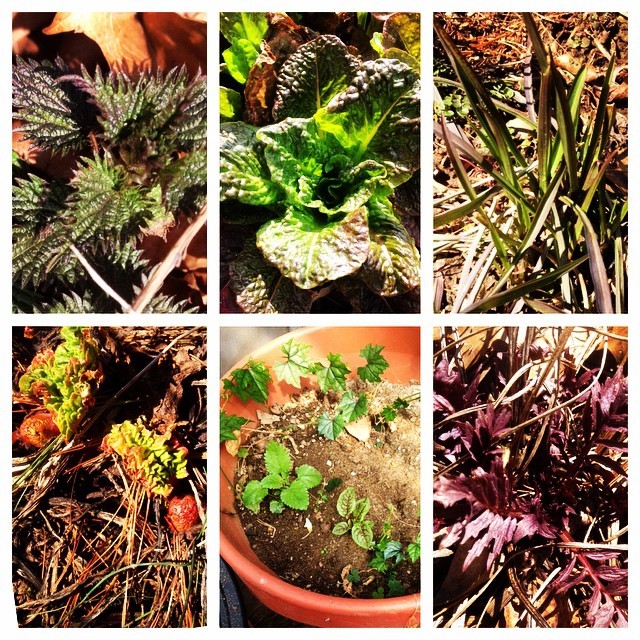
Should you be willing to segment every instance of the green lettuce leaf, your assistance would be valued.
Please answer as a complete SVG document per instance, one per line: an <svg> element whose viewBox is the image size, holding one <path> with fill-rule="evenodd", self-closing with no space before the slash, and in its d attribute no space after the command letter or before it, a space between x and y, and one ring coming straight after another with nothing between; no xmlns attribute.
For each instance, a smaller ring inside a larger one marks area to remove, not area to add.
<svg viewBox="0 0 640 640"><path fill-rule="evenodd" d="M266 13L252 12L221 12L220 17L220 31L225 38L232 46L223 51L222 55L229 73L237 81L242 84L246 82L248 75L260 52L260 45L269 30L269 25Z"/></svg>
<svg viewBox="0 0 640 640"><path fill-rule="evenodd" d="M256 138L256 128L241 122L225 123L221 127L220 158L220 197L222 201L229 199L235 199L243 203L253 205L266 205L276 202L282 195L280 189L269 178L269 171L264 164L260 142Z"/></svg>
<svg viewBox="0 0 640 640"><path fill-rule="evenodd" d="M319 108L325 107L334 96L347 89L356 74L359 63L358 59L350 54L346 46L338 37L330 35L318 37L302 46L287 59L279 74L273 113L275 121L281 121L288 117L311 118Z"/></svg>
<svg viewBox="0 0 640 640"><path fill-rule="evenodd" d="M411 290L420 285L420 256L413 240L394 212L391 203L385 198L368 202L368 216L370 236L370 249L365 263L359 274L370 289L375 293L382 296L394 296Z"/></svg>
<svg viewBox="0 0 640 640"><path fill-rule="evenodd" d="M306 210L291 208L283 218L271 221L262 226L257 233L257 245L267 259L279 269L283 275L290 279L300 288L309 289L355 272L366 261L369 251L370 243L365 206L348 213L342 220L325 222L322 215L316 216Z"/></svg>
<svg viewBox="0 0 640 640"><path fill-rule="evenodd" d="M382 164L369 160L356 164L345 154L341 144L334 136L319 134L314 120L290 118L282 122L262 128L256 135L257 139L265 144L264 155L270 171L271 180L283 188L288 204L312 208L330 216L352 211L367 202L374 192L390 193L391 189L387 185L387 171Z"/></svg>
<svg viewBox="0 0 640 640"><path fill-rule="evenodd" d="M355 165L368 158L385 165L390 180L395 187L409 179L419 165L419 140L418 125L420 112L419 77L410 67L395 59L380 59L363 63L351 86L313 116L319 129L334 136Z"/></svg>

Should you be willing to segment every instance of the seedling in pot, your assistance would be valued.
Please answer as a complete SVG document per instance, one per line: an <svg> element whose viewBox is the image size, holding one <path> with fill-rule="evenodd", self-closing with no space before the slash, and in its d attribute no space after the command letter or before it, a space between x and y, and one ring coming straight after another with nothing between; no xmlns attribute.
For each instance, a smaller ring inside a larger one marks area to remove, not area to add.
<svg viewBox="0 0 640 640"><path fill-rule="evenodd" d="M275 441L270 441L267 445L264 456L265 466L268 474L260 480L252 480L247 483L242 494L242 501L245 507L257 515L262 503L270 491L273 498L269 506L271 512L278 514L283 512L285 507L301 510L306 510L309 505L309 490L321 484L322 478L320 472L310 465L304 464L295 469L295 479L291 479L292 461L288 451L284 446Z"/></svg>
<svg viewBox="0 0 640 640"><path fill-rule="evenodd" d="M365 549L370 549L373 542L373 522L364 518L370 510L370 501L368 497L356 499L355 491L352 487L348 487L339 495L337 503L337 512L347 520L337 523L331 532L336 535L343 535L350 532L353 540L357 545Z"/></svg>

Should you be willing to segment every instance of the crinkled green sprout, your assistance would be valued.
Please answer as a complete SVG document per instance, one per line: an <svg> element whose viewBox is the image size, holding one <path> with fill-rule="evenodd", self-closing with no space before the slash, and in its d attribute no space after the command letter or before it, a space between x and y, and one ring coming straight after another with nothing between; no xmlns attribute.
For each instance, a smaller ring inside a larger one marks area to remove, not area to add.
<svg viewBox="0 0 640 640"><path fill-rule="evenodd" d="M19 389L23 394L39 399L51 414L65 441L70 441L89 408L95 403L95 393L103 377L102 370L99 359L99 346L90 328L70 327L63 327L60 332L63 341L55 350L47 349L37 354L19 381Z"/></svg>
<svg viewBox="0 0 640 640"><path fill-rule="evenodd" d="M168 497L173 489L173 481L187 477L187 449L175 443L172 439L172 432L169 428L163 435L146 428L144 418L138 418L136 422L126 420L120 424L114 424L110 432L103 440L102 449L117 454L122 460L128 476L144 486L148 493Z"/></svg>

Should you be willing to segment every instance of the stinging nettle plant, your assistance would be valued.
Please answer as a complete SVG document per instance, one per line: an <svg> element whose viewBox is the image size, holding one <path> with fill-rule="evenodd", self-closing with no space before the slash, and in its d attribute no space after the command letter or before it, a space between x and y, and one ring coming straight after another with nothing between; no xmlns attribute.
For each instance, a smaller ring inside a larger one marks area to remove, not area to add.
<svg viewBox="0 0 640 640"><path fill-rule="evenodd" d="M241 121L227 122L221 125L221 193L223 221L245 225L248 218L262 224L230 267L231 284L239 305L247 312L297 311L310 304L309 292L351 277L376 295L389 298L416 289L419 285L420 257L412 237L394 207L392 197L396 188L409 180L419 167L419 75L411 68L393 57L361 62L336 36L322 35L305 44L286 60L278 76L273 115L275 123L258 128Z"/></svg>
<svg viewBox="0 0 640 640"><path fill-rule="evenodd" d="M133 301L148 280L150 268L135 243L145 234L164 235L180 213L192 216L206 205L206 77L189 77L185 68L175 68L165 74L144 72L136 79L120 73L75 73L59 58L54 62L17 59L13 67L13 115L21 123L17 130L38 149L50 151L74 166L72 179L48 178L13 154L13 305L16 312L120 312L120 305L94 283L76 256L82 256L124 301ZM157 294L144 310L162 312L185 310L185 303Z"/></svg>

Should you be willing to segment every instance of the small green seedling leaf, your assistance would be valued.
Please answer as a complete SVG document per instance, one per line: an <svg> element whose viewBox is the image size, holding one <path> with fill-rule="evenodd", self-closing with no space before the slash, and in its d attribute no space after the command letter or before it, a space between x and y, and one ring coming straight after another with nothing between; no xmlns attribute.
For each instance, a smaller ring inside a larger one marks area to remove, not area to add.
<svg viewBox="0 0 640 640"><path fill-rule="evenodd" d="M261 503L268 493L268 489L261 485L260 481L252 480L245 486L242 496L242 501L245 507L257 515L259 511Z"/></svg>
<svg viewBox="0 0 640 640"><path fill-rule="evenodd" d="M341 434L344 429L344 420L342 416L338 415L332 419L325 411L319 418L317 428L319 434L330 440L334 440Z"/></svg>
<svg viewBox="0 0 640 640"><path fill-rule="evenodd" d="M343 521L338 523L332 528L332 533L336 535L343 535L347 533L350 529L350 525L346 522Z"/></svg>
<svg viewBox="0 0 640 640"><path fill-rule="evenodd" d="M298 479L292 482L290 486L282 490L280 497L283 503L288 507L299 510L306 510L309 505L309 495L308 490L303 483Z"/></svg>
<svg viewBox="0 0 640 640"><path fill-rule="evenodd" d="M233 414L228 414L224 411L220 410L220 442L234 440L238 440L234 432L241 429L245 425L250 422L249 420Z"/></svg>
<svg viewBox="0 0 640 640"><path fill-rule="evenodd" d="M314 467L306 464L303 464L296 468L296 474L299 481L308 489L318 486L322 481L322 475Z"/></svg>
<svg viewBox="0 0 640 640"><path fill-rule="evenodd" d="M267 446L264 455L265 465L269 474L287 476L291 470L292 466L292 462L289 454L286 448L282 445L275 441L270 441Z"/></svg>
<svg viewBox="0 0 640 640"><path fill-rule="evenodd" d="M384 591L383 587L379 587L373 592L372 593L372 598L377 599L384 599Z"/></svg>
<svg viewBox="0 0 640 640"><path fill-rule="evenodd" d="M351 532L352 538L357 545L365 549L370 549L373 542L373 522L369 520L367 520L360 522L354 522Z"/></svg>
<svg viewBox="0 0 640 640"><path fill-rule="evenodd" d="M358 584L361 582L361 578L358 570L356 569L351 569L347 576L346 577L347 580L353 584Z"/></svg>
<svg viewBox="0 0 640 640"><path fill-rule="evenodd" d="M285 479L281 475L277 474L270 474L262 478L260 482L261 486L267 489L280 489L285 486Z"/></svg>
<svg viewBox="0 0 640 640"><path fill-rule="evenodd" d="M271 376L266 366L263 362L257 362L250 359L248 363L242 368L235 369L231 374L232 380L224 379L224 389L239 397L242 402L247 402L250 398L261 404L266 404L268 397L267 385L271 380Z"/></svg>
<svg viewBox="0 0 640 640"><path fill-rule="evenodd" d="M366 515L370 509L370 501L368 497L366 497L361 499L357 500L355 506L353 510L353 517L354 521L361 521Z"/></svg>
<svg viewBox="0 0 640 640"><path fill-rule="evenodd" d="M411 561L415 563L420 557L421 549L420 534L418 534L415 541L407 545L407 554Z"/></svg>
<svg viewBox="0 0 640 640"><path fill-rule="evenodd" d="M395 576L391 576L387 581L388 593L389 597L396 597L401 596L405 594L405 589L399 581Z"/></svg>
<svg viewBox="0 0 640 640"><path fill-rule="evenodd" d="M360 393L357 398L352 391L347 391L343 395L337 408L338 413L343 417L345 423L351 422L366 414L368 409L368 401L366 396L364 393Z"/></svg>
<svg viewBox="0 0 640 640"><path fill-rule="evenodd" d="M389 366L389 364L381 353L385 346L373 345L369 344L360 351L360 356L367 360L367 365L357 368L357 373L361 380L369 382L381 382L380 376Z"/></svg>
<svg viewBox="0 0 640 640"><path fill-rule="evenodd" d="M283 380L287 383L297 388L301 388L300 379L314 372L315 365L309 358L308 353L312 346L298 343L291 339L281 347L282 352L287 356L286 362L276 362L273 367L279 380Z"/></svg>
<svg viewBox="0 0 640 640"><path fill-rule="evenodd" d="M325 393L330 389L341 390L346 390L346 376L350 371L347 366L343 363L341 354L335 354L329 353L327 357L329 364L328 366L318 365L315 367L319 385L322 392Z"/></svg>
<svg viewBox="0 0 640 640"><path fill-rule="evenodd" d="M278 515L283 513L285 507L281 501L279 500L271 500L269 505L270 511L271 513L276 514Z"/></svg>
<svg viewBox="0 0 640 640"><path fill-rule="evenodd" d="M330 493L343 484L343 482L341 478L331 478L327 483L325 489L326 493Z"/></svg>
<svg viewBox="0 0 640 640"><path fill-rule="evenodd" d="M388 542L384 550L383 554L384 560L392 560L396 564L400 562L404 559L404 555L402 553L402 543L393 540Z"/></svg>
<svg viewBox="0 0 640 640"><path fill-rule="evenodd" d="M352 514L356 507L356 495L353 487L347 487L339 496L337 502L337 510L339 515L346 518Z"/></svg>

